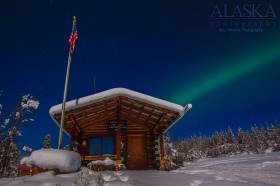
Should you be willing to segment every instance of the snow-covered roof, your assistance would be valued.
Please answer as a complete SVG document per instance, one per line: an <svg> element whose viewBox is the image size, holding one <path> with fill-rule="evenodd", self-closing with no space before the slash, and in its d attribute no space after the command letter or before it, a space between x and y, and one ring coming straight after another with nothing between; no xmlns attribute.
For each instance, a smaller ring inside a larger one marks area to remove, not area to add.
<svg viewBox="0 0 280 186"><path fill-rule="evenodd" d="M67 111L71 110L94 103L107 99L112 98L118 96L123 96L128 97L133 99L151 104L163 108L173 111L177 112L181 115L183 115L185 111L185 107L182 106L177 104L173 103L157 98L147 95L134 91L124 88L114 88L99 93L76 99L66 102L66 105L65 110ZM62 104L57 104L59 105L52 106L49 111L50 115L52 116L58 113L60 113L62 108Z"/></svg>
<svg viewBox="0 0 280 186"><path fill-rule="evenodd" d="M77 109L85 106L89 106L95 103L97 103L108 100L112 98L119 97L119 96L123 97L148 104L159 107L159 108L167 110L171 112L177 113L178 115L175 120L172 121L169 126L165 131L168 131L177 121L181 119L188 110L192 108L192 104L189 104L184 107L180 105L164 100L147 95L131 90L124 88L114 88L105 91L84 97L76 99L66 102L65 111L68 111ZM54 117L61 113L62 108L62 104L57 104L59 105L52 106L49 111L51 117L58 126L60 125L58 120L59 119ZM66 129L65 132L67 133Z"/></svg>

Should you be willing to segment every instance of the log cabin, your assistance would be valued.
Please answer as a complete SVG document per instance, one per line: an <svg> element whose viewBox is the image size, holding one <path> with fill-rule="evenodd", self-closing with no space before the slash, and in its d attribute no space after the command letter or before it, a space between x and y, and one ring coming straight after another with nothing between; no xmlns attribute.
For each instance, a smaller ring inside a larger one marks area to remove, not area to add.
<svg viewBox="0 0 280 186"><path fill-rule="evenodd" d="M94 160L102 160L108 157L125 165L129 169L135 170L144 169L155 169L159 168L160 159L164 154L163 134L167 132L176 122L182 118L187 111L191 108L191 103L184 107L173 103L124 88L115 88L109 90L66 102L65 113L64 132L70 136L72 142L78 144L78 149L84 162L88 162ZM50 108L49 112L51 117L58 126L60 125L61 113L62 104L58 104Z"/></svg>

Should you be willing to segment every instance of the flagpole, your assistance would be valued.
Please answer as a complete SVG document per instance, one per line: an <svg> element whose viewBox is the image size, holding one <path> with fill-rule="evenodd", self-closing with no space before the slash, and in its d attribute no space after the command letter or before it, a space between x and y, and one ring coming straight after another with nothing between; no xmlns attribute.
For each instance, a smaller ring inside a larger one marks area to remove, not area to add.
<svg viewBox="0 0 280 186"><path fill-rule="evenodd" d="M64 89L63 100L62 106L61 119L60 124L59 137L57 150L61 148L62 140L63 128L64 124L65 110L67 96L68 84L70 72L71 62L71 50L69 50L68 56L67 69L66 73ZM72 30L72 34L74 30L76 25L76 18L74 15L73 19Z"/></svg>

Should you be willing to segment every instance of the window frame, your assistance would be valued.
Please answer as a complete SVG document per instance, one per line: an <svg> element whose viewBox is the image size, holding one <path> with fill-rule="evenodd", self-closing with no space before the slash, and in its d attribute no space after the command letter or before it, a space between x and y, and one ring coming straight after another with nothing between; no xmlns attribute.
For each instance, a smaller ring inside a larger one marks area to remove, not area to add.
<svg viewBox="0 0 280 186"><path fill-rule="evenodd" d="M112 138L112 154L110 155L114 155L116 154L115 137L114 135L95 135L93 136L89 139L89 141L88 152L90 156L101 156L105 155L101 153L102 154L95 154L91 153L91 141L95 138L101 138L102 140L101 144L103 148L103 141L102 137L103 138L109 137Z"/></svg>

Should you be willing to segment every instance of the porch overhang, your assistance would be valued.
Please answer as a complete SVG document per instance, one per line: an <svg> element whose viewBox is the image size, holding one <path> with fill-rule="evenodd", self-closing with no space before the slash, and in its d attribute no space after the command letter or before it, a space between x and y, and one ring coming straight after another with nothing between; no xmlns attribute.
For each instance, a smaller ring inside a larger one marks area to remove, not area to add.
<svg viewBox="0 0 280 186"><path fill-rule="evenodd" d="M184 107L180 105L130 90L123 88L116 88L81 98L69 101L66 104L64 130L69 136L82 136L89 137L93 135L106 133L109 129L103 124L113 120L121 121L124 120L128 122L132 121L142 125L149 130L155 133L163 133L170 129L191 107L190 103ZM60 125L60 121L62 104L58 104L50 108L49 112L51 117L58 126ZM142 129L138 128L135 128L136 131Z"/></svg>

